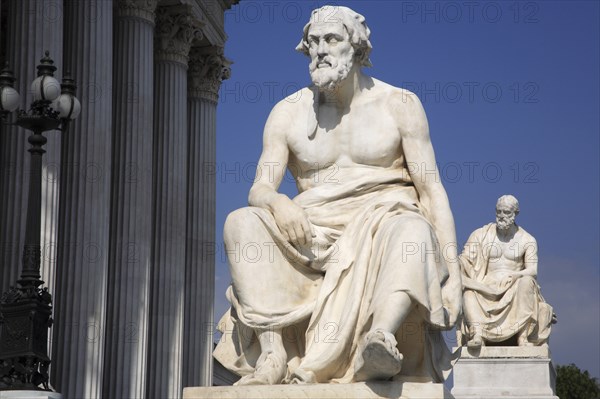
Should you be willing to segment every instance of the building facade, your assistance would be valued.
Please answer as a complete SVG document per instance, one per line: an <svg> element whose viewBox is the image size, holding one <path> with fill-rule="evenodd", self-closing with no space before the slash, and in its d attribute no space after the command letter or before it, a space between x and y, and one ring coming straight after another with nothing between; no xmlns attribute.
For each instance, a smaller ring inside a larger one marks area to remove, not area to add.
<svg viewBox="0 0 600 399"><path fill-rule="evenodd" d="M43 165L42 240L42 276L53 297L53 326L51 330L51 386L67 398L180 398L183 386L212 385L214 254L203 244L214 242L215 181L207 166L215 164L216 108L220 82L228 77L230 63L225 57L224 13L239 0L0 0L2 58L14 72L23 109L32 102L28 85L36 76L35 67L47 49L55 62L57 80L68 73L76 80L82 112L66 132L48 132ZM3 293L18 280L24 240L29 176L29 157L26 131L14 126L3 126L0 135L0 287Z"/></svg>

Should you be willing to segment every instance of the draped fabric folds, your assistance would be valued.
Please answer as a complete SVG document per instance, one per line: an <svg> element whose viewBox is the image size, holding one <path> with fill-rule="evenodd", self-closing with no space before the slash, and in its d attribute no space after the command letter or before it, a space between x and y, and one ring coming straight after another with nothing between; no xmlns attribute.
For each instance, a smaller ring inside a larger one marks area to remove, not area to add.
<svg viewBox="0 0 600 399"><path fill-rule="evenodd" d="M302 192L293 201L305 210L316 234L311 248L294 247L284 239L269 211L254 207L243 208L230 214L225 226L225 235L233 282L227 293L232 306L219 323L223 335L213 355L225 366L241 375L251 373L261 351L253 329L283 329L284 344L288 355L288 376L295 372L311 373L318 382L352 382L354 375L354 364L363 337L369 330L374 309L380 308L390 294L397 291L405 291L416 305L396 335L399 350L406 357L400 376L410 376L422 381L442 381L450 366L451 356L439 330L447 328L442 300L441 289L449 274L432 228L419 207L418 195L412 183L396 171L365 167L339 179L345 183L322 184Z"/></svg>
<svg viewBox="0 0 600 399"><path fill-rule="evenodd" d="M527 329L527 335L530 342L538 345L547 342L550 332L553 319L553 308L545 302L535 278L530 276L523 276L516 279L509 285L501 285L502 281L506 274L507 270L494 270L490 268L490 251L496 246L495 241L497 236L495 223L491 223L473 232L459 258L463 275L462 279L465 292L473 292L477 305L477 322L482 324L481 328L483 337L488 341L495 342L502 342ZM463 323L462 330L464 335L468 336L469 325ZM518 227L526 234L523 229Z"/></svg>

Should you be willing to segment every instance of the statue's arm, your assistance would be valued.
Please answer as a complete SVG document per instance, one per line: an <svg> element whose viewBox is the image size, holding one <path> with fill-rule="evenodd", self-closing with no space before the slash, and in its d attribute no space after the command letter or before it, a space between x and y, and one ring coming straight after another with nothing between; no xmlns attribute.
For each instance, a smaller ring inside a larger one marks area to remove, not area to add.
<svg viewBox="0 0 600 399"><path fill-rule="evenodd" d="M268 210L273 211L273 203L284 194L279 194L277 191L282 181L287 165L289 153L286 137L286 127L284 123L287 114L280 105L276 105L271 112L266 123L263 134L263 146L261 155L259 159L254 182L250 190L248 199L249 205L263 208Z"/></svg>
<svg viewBox="0 0 600 399"><path fill-rule="evenodd" d="M393 96L391 103L398 123L404 155L407 163L409 172L419 195L420 204L425 215L432 224L440 245L441 252L447 264L450 276L444 287L443 292L445 302L449 311L449 321L452 326L461 310L462 294L461 274L458 259L455 226L453 217L446 192L441 182L435 159L434 151L430 139L427 119L423 107L416 95L405 91ZM419 167L409 167L415 164Z"/></svg>
<svg viewBox="0 0 600 399"><path fill-rule="evenodd" d="M538 249L536 239L528 235L527 239L523 240L524 244L524 256L523 260L524 266L523 270L514 273L515 275L524 276L528 276L537 277L538 259Z"/></svg>
<svg viewBox="0 0 600 399"><path fill-rule="evenodd" d="M478 229L473 232L468 239L462 252L459 256L459 262L462 273L462 285L465 290L473 290L483 294L490 298L498 298L502 295L502 291L492 286L486 285L483 281L485 275L480 273L487 268L479 263L490 261L485 259L484 250L484 239L490 227L489 225Z"/></svg>
<svg viewBox="0 0 600 399"><path fill-rule="evenodd" d="M287 167L289 156L289 149L286 136L292 119L286 103L279 103L272 111L266 123L263 136L263 149L258 164L254 183L250 190L248 199L249 205L263 208L268 210L273 214L275 221L284 237L290 242L297 245L311 245L314 232L303 209L298 206L287 196L277 191L282 181Z"/></svg>

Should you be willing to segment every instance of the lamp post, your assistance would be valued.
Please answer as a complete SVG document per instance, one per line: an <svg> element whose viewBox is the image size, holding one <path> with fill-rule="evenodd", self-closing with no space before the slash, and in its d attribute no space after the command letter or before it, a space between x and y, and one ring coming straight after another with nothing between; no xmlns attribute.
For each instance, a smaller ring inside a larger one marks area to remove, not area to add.
<svg viewBox="0 0 600 399"><path fill-rule="evenodd" d="M47 288L40 288L44 284L40 274L41 252L40 238L42 171L42 157L45 152L43 148L47 140L43 133L50 130L66 130L69 121L77 117L82 107L74 95L76 87L74 81L68 77L64 77L62 85L53 77L56 68L47 51L37 67L38 76L31 85L34 100L28 112L21 110L17 113L16 122L12 123L32 132L28 139L30 144L31 166L25 240L23 254L21 275L17 287L11 287L0 297L0 390L50 390L48 383L48 370L50 363L47 347L48 330L52 324L51 296ZM17 108L20 101L19 93L12 87L15 80L11 71L6 68L0 72L0 111L4 120Z"/></svg>

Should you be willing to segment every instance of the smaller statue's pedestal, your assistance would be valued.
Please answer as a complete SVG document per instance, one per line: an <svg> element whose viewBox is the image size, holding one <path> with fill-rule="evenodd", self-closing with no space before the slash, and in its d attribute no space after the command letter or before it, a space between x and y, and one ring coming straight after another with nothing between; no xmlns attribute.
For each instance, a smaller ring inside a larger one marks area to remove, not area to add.
<svg viewBox="0 0 600 399"><path fill-rule="evenodd" d="M269 386L231 386L209 387L194 387L184 388L183 397L185 399L276 399L304 399L308 398L331 399L359 399L381 398L400 399L448 399L453 398L442 384L407 382L393 382L377 382L342 384L273 385Z"/></svg>
<svg viewBox="0 0 600 399"><path fill-rule="evenodd" d="M62 399L63 397L60 393L45 391L19 390L9 390L5 391L0 391L0 399Z"/></svg>
<svg viewBox="0 0 600 399"><path fill-rule="evenodd" d="M461 354L453 369L454 383L452 394L456 399L465 399L478 398L487 399L496 398L529 399L559 399L555 394L555 383L556 375L548 347L544 345L539 347L516 347L485 346L478 350L470 350L465 347L460 348Z"/></svg>

